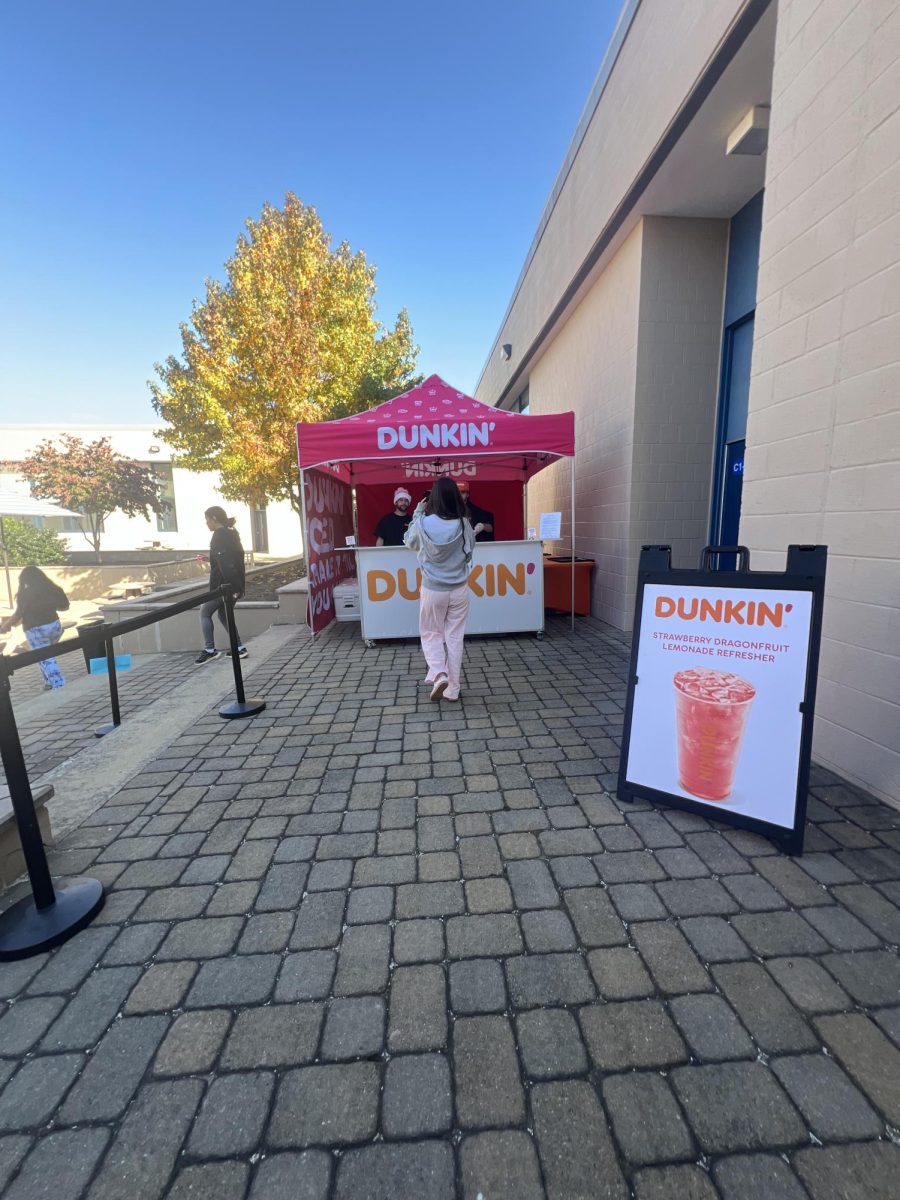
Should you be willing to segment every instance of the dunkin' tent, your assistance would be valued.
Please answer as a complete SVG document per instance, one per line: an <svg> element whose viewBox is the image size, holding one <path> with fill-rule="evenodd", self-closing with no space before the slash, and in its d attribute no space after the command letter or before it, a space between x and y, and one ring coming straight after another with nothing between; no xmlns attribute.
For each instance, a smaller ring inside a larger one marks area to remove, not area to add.
<svg viewBox="0 0 900 1200"><path fill-rule="evenodd" d="M433 374L418 386L370 410L340 420L297 425L299 467L303 483L309 577L310 623L315 633L331 621L333 585L354 572L352 555L337 550L354 531L352 495L356 488L361 532L367 526L368 514L365 510L399 483L405 484L414 495L440 474L469 478L474 485L508 485L513 512L521 513L521 489L534 474L558 459L574 456L574 412L534 417L497 409L468 396ZM515 536L525 536L519 524Z"/></svg>
<svg viewBox="0 0 900 1200"><path fill-rule="evenodd" d="M533 417L497 409L462 393L434 375L415 388L368 411L336 421L298 425L298 449L300 470L327 467L351 483L394 480L406 462L445 462L458 459L476 460L479 478L524 482L555 459L574 456L574 412Z"/></svg>

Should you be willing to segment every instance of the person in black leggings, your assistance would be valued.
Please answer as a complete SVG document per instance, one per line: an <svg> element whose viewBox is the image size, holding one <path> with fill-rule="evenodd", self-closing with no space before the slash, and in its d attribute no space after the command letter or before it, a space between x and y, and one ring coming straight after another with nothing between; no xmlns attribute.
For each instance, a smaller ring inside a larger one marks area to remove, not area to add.
<svg viewBox="0 0 900 1200"><path fill-rule="evenodd" d="M210 567L210 590L214 591L223 585L228 585L233 592L236 600L244 594L245 584L244 552L239 536L235 528L235 518L229 518L221 506L212 506L205 511L206 525L212 532L209 557ZM199 665L219 657L219 653L215 648L215 638L213 617L216 613L227 635L227 623L224 600L218 596L204 603L200 610L200 620L205 646L194 662ZM238 655L246 657L247 651L238 635Z"/></svg>

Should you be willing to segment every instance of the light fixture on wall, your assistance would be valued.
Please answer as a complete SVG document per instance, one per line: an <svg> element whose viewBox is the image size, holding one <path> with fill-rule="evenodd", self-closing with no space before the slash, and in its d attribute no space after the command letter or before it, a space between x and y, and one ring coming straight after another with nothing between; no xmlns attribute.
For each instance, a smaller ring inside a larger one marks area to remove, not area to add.
<svg viewBox="0 0 900 1200"><path fill-rule="evenodd" d="M501 345L501 356L504 361L509 361L511 357L512 347L511 343L505 343Z"/></svg>
<svg viewBox="0 0 900 1200"><path fill-rule="evenodd" d="M726 144L726 155L761 156L767 149L769 128L770 108L766 105L758 105L751 108L729 134Z"/></svg>
<svg viewBox="0 0 900 1200"><path fill-rule="evenodd" d="M149 454L156 454L160 453L160 447L154 444L149 447Z"/></svg>

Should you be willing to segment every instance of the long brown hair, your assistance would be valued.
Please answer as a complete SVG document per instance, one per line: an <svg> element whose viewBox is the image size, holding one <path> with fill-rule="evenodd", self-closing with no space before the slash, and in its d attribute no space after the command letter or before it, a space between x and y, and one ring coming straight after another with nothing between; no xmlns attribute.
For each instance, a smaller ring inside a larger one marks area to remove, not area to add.
<svg viewBox="0 0 900 1200"><path fill-rule="evenodd" d="M64 590L34 564L27 564L20 572L17 596L17 604L24 599L47 601L61 608L68 608L68 603Z"/></svg>
<svg viewBox="0 0 900 1200"><path fill-rule="evenodd" d="M466 515L465 504L455 481L446 476L442 476L435 481L426 503L426 515L435 515L445 520L464 519Z"/></svg>

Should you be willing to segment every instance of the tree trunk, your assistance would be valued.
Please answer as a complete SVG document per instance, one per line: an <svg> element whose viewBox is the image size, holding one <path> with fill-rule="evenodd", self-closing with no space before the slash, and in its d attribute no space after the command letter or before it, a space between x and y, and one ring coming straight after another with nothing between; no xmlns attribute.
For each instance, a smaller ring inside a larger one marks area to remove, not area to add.
<svg viewBox="0 0 900 1200"><path fill-rule="evenodd" d="M98 517L93 514L89 517L91 529L91 539L96 557L97 565L101 565L101 559L100 546L101 540L100 525L102 521L102 517Z"/></svg>

